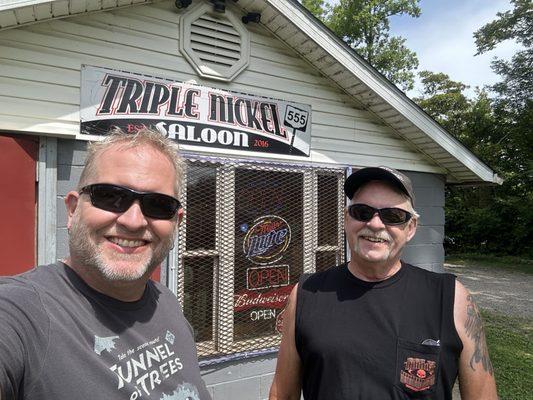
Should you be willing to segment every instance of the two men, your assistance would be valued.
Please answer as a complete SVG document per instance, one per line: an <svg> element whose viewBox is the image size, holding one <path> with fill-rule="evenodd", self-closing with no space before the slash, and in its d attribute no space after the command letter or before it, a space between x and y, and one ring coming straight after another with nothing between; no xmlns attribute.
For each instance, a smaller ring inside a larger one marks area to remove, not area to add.
<svg viewBox="0 0 533 400"><path fill-rule="evenodd" d="M412 398L435 399L452 399L452 388L458 374L462 400L497 399L496 387L479 312L469 293L452 275L432 273L405 263L400 258L402 250L416 232L418 216L414 209L414 195L411 180L398 171L384 167L359 169L346 180L344 189L350 203L345 212L345 228L351 256L349 263L301 279L291 294L284 321L284 330L274 379L270 393L270 400L298 400L302 391L306 400L403 399Z"/></svg>
<svg viewBox="0 0 533 400"><path fill-rule="evenodd" d="M182 213L178 200L182 169L175 146L156 132L142 131L134 136L117 133L91 146L78 189L67 194L65 201L67 206L70 256L63 262L40 267L17 277L0 279L0 399L153 399L186 398L190 400L210 399L200 376L192 333L175 298L166 288L148 279L170 250ZM388 168L365 168L352 175L345 183L345 194L352 200L346 211L345 227L351 254L351 262L301 280L289 299L284 325L284 332L270 399L299 399L302 388L305 399L394 399L417 398L450 399L453 384L458 373L463 400L496 398L495 384L479 313L468 292L452 275L433 274L400 261L401 250L415 234L418 216L413 208L414 196L409 178Z"/></svg>
<svg viewBox="0 0 533 400"><path fill-rule="evenodd" d="M183 166L175 144L156 131L143 130L134 135L117 132L102 141L90 145L87 159L77 190L69 192L65 199L68 215L69 245L70 255L62 262L36 268L22 275L0 280L0 400L82 399L156 399L185 398L193 400L210 400L200 374L193 336L174 295L164 286L149 279L153 271L164 259L172 247L182 212L178 198Z"/></svg>

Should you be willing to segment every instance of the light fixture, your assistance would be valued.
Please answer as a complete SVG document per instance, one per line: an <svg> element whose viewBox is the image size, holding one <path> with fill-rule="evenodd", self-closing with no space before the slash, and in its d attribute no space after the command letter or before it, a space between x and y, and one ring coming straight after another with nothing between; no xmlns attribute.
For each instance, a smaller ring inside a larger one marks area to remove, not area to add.
<svg viewBox="0 0 533 400"><path fill-rule="evenodd" d="M226 5L225 4L225 0L211 0L214 6L214 11L220 13L224 13Z"/></svg>
<svg viewBox="0 0 533 400"><path fill-rule="evenodd" d="M193 0L175 0L175 4L176 8L180 9L187 8L190 4L191 6L192 1Z"/></svg>
<svg viewBox="0 0 533 400"><path fill-rule="evenodd" d="M249 13L242 17L242 22L245 24L249 24L247 23L252 22L259 23L261 18L261 14L256 12L249 12Z"/></svg>

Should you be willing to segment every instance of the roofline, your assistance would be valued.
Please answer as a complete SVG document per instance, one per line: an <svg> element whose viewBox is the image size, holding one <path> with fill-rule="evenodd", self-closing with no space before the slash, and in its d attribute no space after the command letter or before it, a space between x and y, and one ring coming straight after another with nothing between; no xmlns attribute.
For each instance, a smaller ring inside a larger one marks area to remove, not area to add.
<svg viewBox="0 0 533 400"><path fill-rule="evenodd" d="M357 79L393 108L408 121L424 133L461 164L480 179L480 183L485 182L495 184L501 184L502 180L493 170L462 143L448 132L402 91L382 74L373 67L308 10L296 0L263 0L291 22L298 29L309 38L347 70ZM61 0L3 0L0 6L0 11L15 9L59 2ZM152 1L134 1L132 5L136 3L145 4ZM401 131L397 131L398 135L402 136Z"/></svg>
<svg viewBox="0 0 533 400"><path fill-rule="evenodd" d="M354 49L349 46L330 29L301 4L296 0L265 0L296 25L299 29L310 37L329 54L336 59L366 85L393 107L417 127L423 131L432 139L441 145L444 149L455 157L484 181L499 184L501 180L488 165L481 160L461 142L448 132L402 91L360 56ZM313 26L304 23L294 14L294 10L289 8L289 3L307 17L307 22L312 22ZM327 35L328 39L339 46L335 49L339 54L332 51L332 43L326 44L313 28L317 29L323 34ZM350 62L350 58L355 59L358 63Z"/></svg>
<svg viewBox="0 0 533 400"><path fill-rule="evenodd" d="M58 0L3 0L1 5L0 3L0 11L3 11L18 8L37 5L44 3L52 3Z"/></svg>

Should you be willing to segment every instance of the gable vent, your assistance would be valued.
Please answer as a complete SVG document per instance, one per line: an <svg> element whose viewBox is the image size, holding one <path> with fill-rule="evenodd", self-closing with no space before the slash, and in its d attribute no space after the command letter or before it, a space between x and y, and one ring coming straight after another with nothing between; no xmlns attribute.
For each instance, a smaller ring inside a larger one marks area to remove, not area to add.
<svg viewBox="0 0 533 400"><path fill-rule="evenodd" d="M219 20L215 20L209 16L204 15L191 24L191 49L196 52L201 60L207 62L212 62L229 67L233 66L240 58L241 54L241 40L239 34L228 21Z"/></svg>
<svg viewBox="0 0 533 400"><path fill-rule="evenodd" d="M182 16L181 27L180 50L196 70L200 76L220 80L231 80L249 64L249 33L240 20L227 8L225 14L213 13L211 5L203 5Z"/></svg>

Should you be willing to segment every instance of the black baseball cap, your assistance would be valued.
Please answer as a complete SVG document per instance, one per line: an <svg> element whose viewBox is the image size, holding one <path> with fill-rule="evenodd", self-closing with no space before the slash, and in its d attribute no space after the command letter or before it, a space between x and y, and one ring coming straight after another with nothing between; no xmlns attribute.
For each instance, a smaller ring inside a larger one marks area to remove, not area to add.
<svg viewBox="0 0 533 400"><path fill-rule="evenodd" d="M350 200L358 189L371 181L386 181L392 184L399 189L409 197L413 206L414 206L415 200L414 192L411 180L404 174L392 168L384 166L378 167L368 167L360 169L350 175L346 180L344 184L344 192Z"/></svg>

